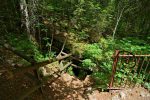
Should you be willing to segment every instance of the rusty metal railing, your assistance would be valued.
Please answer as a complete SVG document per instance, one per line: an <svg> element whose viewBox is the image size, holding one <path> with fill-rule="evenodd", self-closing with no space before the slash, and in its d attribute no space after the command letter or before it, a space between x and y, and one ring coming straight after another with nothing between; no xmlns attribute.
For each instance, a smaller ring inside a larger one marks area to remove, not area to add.
<svg viewBox="0 0 150 100"><path fill-rule="evenodd" d="M112 88L118 87L116 88L119 88L135 86L135 84L139 83L140 84L144 83L145 82L150 82L150 56L149 54L143 55L145 54L135 54L135 55L132 53L128 51L124 51L116 50L113 57L114 61L113 59L112 73L109 85L110 90Z"/></svg>

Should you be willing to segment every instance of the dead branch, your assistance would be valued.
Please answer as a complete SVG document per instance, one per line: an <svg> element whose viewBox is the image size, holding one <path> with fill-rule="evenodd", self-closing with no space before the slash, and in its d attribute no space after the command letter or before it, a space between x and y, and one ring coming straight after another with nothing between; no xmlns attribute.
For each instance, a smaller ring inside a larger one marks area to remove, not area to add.
<svg viewBox="0 0 150 100"><path fill-rule="evenodd" d="M77 61L82 62L82 60L79 60L81 59L74 57L72 54L71 58ZM62 53L63 55L67 55L67 53L63 52Z"/></svg>
<svg viewBox="0 0 150 100"><path fill-rule="evenodd" d="M66 37L62 47L60 52L57 56L56 58L61 56L62 53L64 49L66 43L67 37Z"/></svg>

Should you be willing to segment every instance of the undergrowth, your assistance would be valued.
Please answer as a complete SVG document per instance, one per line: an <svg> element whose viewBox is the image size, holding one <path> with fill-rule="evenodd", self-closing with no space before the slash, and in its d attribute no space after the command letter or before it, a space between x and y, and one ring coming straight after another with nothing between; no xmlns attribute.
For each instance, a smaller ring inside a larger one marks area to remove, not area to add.
<svg viewBox="0 0 150 100"><path fill-rule="evenodd" d="M83 59L83 61L80 65L80 66L88 69L94 72L91 75L95 81L95 86L99 88L103 88L104 89L108 87L108 84L110 80L110 77L112 73L112 67L113 61L112 57L114 53L115 50L127 51L132 52L138 54L142 51L143 54L148 54L150 51L150 46L144 41L136 38L132 38L128 37L130 38L124 38L120 40L113 40L110 38L104 39L106 38L101 38L101 40L97 43L88 44L84 44L84 49L80 49L83 51L80 51ZM146 77L141 74L142 75L136 75L139 73L134 73L134 76L133 74L130 70L130 67L132 64L131 62L131 65L129 63L128 66L127 64L125 70L123 67L117 72L115 77L117 78L117 84L121 84L120 82L126 83L125 82L126 80L131 81L137 84L143 84L143 81L145 78ZM123 78L124 78L124 82L120 80ZM80 73L81 75L83 74L81 73ZM134 77L129 77L132 76Z"/></svg>
<svg viewBox="0 0 150 100"><path fill-rule="evenodd" d="M55 53L53 52L49 52L49 51L43 54L43 53L39 47L40 46L36 43L34 42L36 41L32 41L28 39L27 35L23 34L19 34L18 36L18 34L14 34L10 33L11 34L6 36L7 40L8 43L19 52L24 53L22 54L27 54L25 55L33 58L38 62L42 62L41 61L47 60L55 56Z"/></svg>
<svg viewBox="0 0 150 100"><path fill-rule="evenodd" d="M78 51L77 55L80 55L80 58L82 58L83 62L78 65L86 69L88 69L93 72L91 75L93 78L95 82L96 83L94 83L97 88L101 88L103 89L107 88L110 80L110 77L112 73L112 67L113 61L112 57L115 50L121 50L130 51L134 53L140 53L142 50L142 53L147 54L150 52L150 46L144 41L136 38L132 38L131 37L127 38L124 38L120 40L113 40L110 38L104 39L106 38L101 38L99 42L97 43L86 44L84 43L79 43L75 45L74 46L73 50L78 49ZM18 35L12 34L10 35L8 35L7 38L8 42L19 51L26 54L28 56L32 57L38 62L42 61L47 60L55 56L55 53L53 52L46 52L44 55L41 51L38 45L34 45L36 44L32 42L34 41L29 41L27 36L23 34ZM129 70L129 63L126 68L123 68L123 67L116 73L117 83L117 84L121 84L122 81L120 80L123 78L127 80L131 80L136 83L141 84L143 84L143 80L145 79L146 75L140 75L140 78L135 72L134 74L130 71ZM79 71L79 75L80 77L85 76L86 73L83 71ZM72 67L69 67L68 72L72 75L74 75ZM145 87L149 88L148 82L145 86ZM72 52L75 53L77 52ZM134 77L129 77L132 76Z"/></svg>

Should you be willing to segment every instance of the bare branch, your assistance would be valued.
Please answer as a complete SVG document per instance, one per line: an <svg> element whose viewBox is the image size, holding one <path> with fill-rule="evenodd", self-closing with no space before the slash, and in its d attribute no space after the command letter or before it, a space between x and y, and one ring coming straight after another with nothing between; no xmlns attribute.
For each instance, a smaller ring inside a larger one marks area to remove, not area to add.
<svg viewBox="0 0 150 100"><path fill-rule="evenodd" d="M64 49L66 43L67 37L66 37L61 50L59 54L58 54L56 58L59 57L61 57L61 55Z"/></svg>

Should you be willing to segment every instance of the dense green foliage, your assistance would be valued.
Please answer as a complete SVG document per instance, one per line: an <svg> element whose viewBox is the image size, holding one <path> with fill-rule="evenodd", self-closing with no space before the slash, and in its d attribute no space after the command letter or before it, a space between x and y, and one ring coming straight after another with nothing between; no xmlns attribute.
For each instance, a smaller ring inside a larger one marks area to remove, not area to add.
<svg viewBox="0 0 150 100"><path fill-rule="evenodd" d="M146 44L147 43L142 40L140 40L136 38L125 38L121 40L119 40L113 41L111 38L107 39L101 38L100 42L99 43L89 44L85 47L85 52L83 52L83 58L84 58L82 66L87 68L87 65L89 69L95 69L97 68L100 70L94 70L93 77L98 81L97 84L100 84L104 87L102 88L107 87L107 82L108 84L109 80L111 74L112 68L112 64L113 60L112 58L113 54L116 49L120 50L131 51L137 54L140 54L141 51L146 54L148 54L150 49L150 46ZM140 76L140 77L136 74L131 73L130 68L131 65L132 67L134 63L131 62L131 64L124 65L127 67L121 67L122 65L121 63L118 67L120 66L121 68L116 74L116 75L118 82L121 82L122 78L126 78L133 81L133 79L135 83L142 83L143 81L143 79L147 78L144 76ZM120 84L122 83L118 83ZM95 67L96 65L96 68Z"/></svg>

